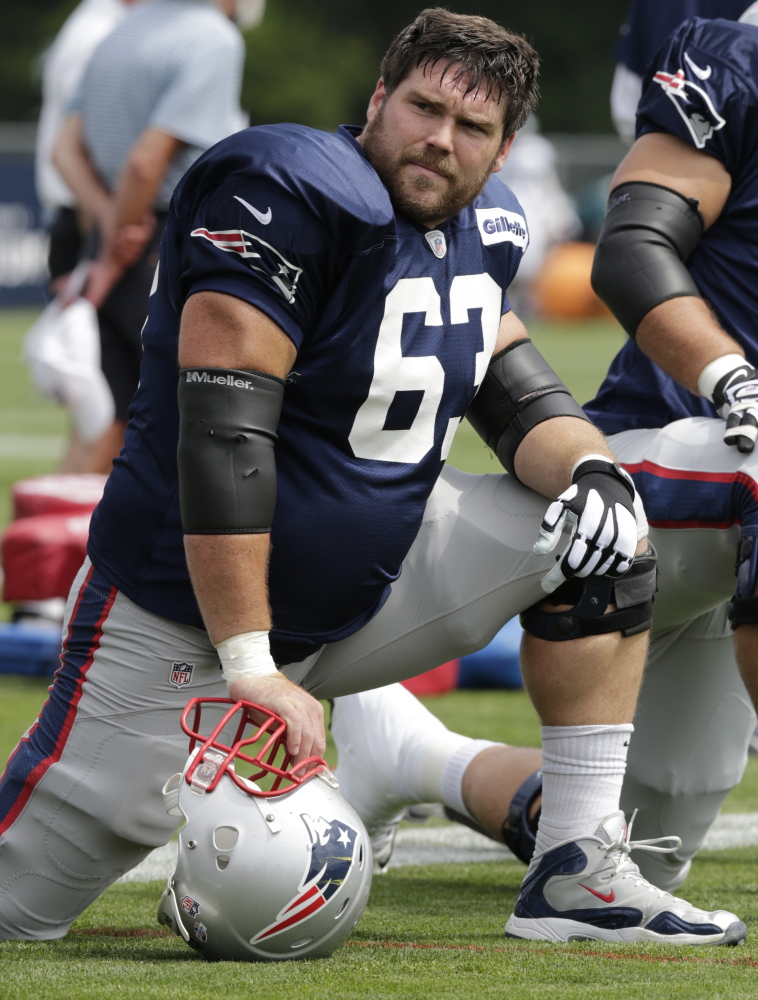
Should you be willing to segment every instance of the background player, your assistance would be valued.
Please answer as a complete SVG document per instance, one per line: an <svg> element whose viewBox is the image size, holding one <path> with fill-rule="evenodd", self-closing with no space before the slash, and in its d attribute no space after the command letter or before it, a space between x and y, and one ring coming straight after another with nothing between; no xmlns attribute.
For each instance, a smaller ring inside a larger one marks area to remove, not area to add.
<svg viewBox="0 0 758 1000"><path fill-rule="evenodd" d="M664 41L679 24L691 17L738 19L750 5L747 0L668 0L664 3L653 0L630 0L615 52L617 63L611 90L611 113L614 125L621 138L630 144L634 140L636 111L642 92L642 79L651 61Z"/></svg>
<svg viewBox="0 0 758 1000"><path fill-rule="evenodd" d="M109 473L113 456L120 450L128 408L137 385L142 351L140 338L171 194L180 177L201 152L244 125L239 100L244 54L243 38L223 11L233 14L234 0L197 3L186 0L146 0L132 7L91 57L54 150L54 161L84 214L95 223L101 246L91 270L85 294L98 309L101 343L101 363L115 400L116 418L110 430L83 455L77 471Z"/></svg>
<svg viewBox="0 0 758 1000"><path fill-rule="evenodd" d="M681 883L727 791L741 779L755 718L734 657L754 702L758 693L758 616L755 597L758 550L758 461L754 447L758 426L758 341L756 333L758 250L755 209L758 202L758 161L754 121L758 72L758 26L695 19L685 22L666 42L648 70L637 120L638 139L617 171L595 259L593 283L631 337L614 361L596 399L585 409L611 437L612 445L643 494L660 560L660 592L656 600L655 628L622 801L641 807L635 829L643 836L654 836L662 827L675 828L685 841L681 851L640 860L644 871L655 883L671 889Z"/></svg>
<svg viewBox="0 0 758 1000"><path fill-rule="evenodd" d="M176 190L143 339L144 359L126 441L91 524L90 556L70 596L65 662L43 719L15 754L0 790L5 807L0 862L3 936L54 937L119 873L172 833L160 803L160 785L185 757L176 733L176 712L188 694L169 685L178 663L198 694L219 691L219 660L232 697L258 701L287 719L290 750L300 759L324 747L320 697L334 697L409 676L484 643L517 611L529 608L522 669L542 721L546 764L537 853L506 929L515 936L565 940L577 935L623 939L737 944L745 927L728 911L706 913L649 886L628 858L628 838L618 799L650 622L654 564L647 551L646 524L631 487L598 434L527 339L505 296L527 240L524 220L511 193L493 178L536 97L536 55L526 42L485 19L425 11L393 41L369 107L367 127L329 135L294 126L259 128L225 140L197 162ZM514 475L474 477L442 468L455 428L465 412ZM578 524L566 554L546 577L542 555L555 548L568 515ZM8 880L20 868L31 873L19 884ZM51 871L60 887L51 906Z"/></svg>

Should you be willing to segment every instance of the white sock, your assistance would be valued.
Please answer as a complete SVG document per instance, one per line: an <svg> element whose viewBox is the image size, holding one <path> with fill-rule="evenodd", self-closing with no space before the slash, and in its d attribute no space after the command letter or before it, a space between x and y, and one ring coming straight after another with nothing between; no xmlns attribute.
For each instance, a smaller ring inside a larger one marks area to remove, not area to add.
<svg viewBox="0 0 758 1000"><path fill-rule="evenodd" d="M630 725L541 726L543 753L543 780L542 809L536 841L535 855L543 853L561 842L593 834L602 820L619 809L621 787L625 771L629 740L634 728Z"/></svg>
<svg viewBox="0 0 758 1000"><path fill-rule="evenodd" d="M343 794L367 824L391 818L408 805L424 802L442 803L468 816L462 796L462 784L465 771L473 758L494 743L486 740L474 740L449 730L400 684L393 685L335 699L332 721L332 733L340 755L337 774Z"/></svg>

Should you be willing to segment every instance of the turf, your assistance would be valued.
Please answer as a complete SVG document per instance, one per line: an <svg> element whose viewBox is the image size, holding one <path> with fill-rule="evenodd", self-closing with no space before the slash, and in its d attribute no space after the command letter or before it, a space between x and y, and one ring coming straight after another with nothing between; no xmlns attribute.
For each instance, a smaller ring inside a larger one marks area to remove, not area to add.
<svg viewBox="0 0 758 1000"><path fill-rule="evenodd" d="M466 865L431 865L396 870L374 881L367 911L351 939L329 960L276 965L206 964L154 920L160 883L112 886L75 924L67 938L57 943L0 943L0 1000L46 1000L190 997L229 1000L257 995L290 1000L376 998L492 997L637 1000L641 998L738 998L755 996L758 961L758 848L700 855L686 886L686 896L701 907L728 906L744 918L756 944L731 950L581 944L557 946L510 942L501 933L524 869L516 861ZM0 525L9 517L8 488L19 478L53 470L67 424L64 414L33 391L19 357L21 336L33 313L0 312L0 359L6 387L0 403ZM582 402L592 395L607 364L622 340L618 328L601 320L579 325L540 324L531 329L534 339ZM538 744L538 724L524 692L459 692L426 701L430 708L450 726L478 736L531 745ZM4 759L40 709L48 682L41 679L0 676L0 760ZM468 471L496 471L496 464L464 421L451 453L451 461ZM730 794L725 809L750 812L758 806L758 761L753 758L741 787Z"/></svg>

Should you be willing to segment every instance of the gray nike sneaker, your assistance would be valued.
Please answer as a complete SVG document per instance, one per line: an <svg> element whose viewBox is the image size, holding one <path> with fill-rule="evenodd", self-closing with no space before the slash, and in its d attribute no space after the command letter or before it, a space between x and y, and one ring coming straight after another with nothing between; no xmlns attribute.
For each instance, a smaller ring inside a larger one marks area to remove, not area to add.
<svg viewBox="0 0 758 1000"><path fill-rule="evenodd" d="M632 821L627 828L623 812L616 812L604 818L594 835L562 843L534 859L527 870L514 910L505 927L507 937L565 942L590 939L624 943L657 942L696 945L736 945L746 942L746 928L736 915L724 910L706 912L654 886L644 878L629 855L635 849L668 853L682 845L677 836L634 842L630 840ZM673 842L674 846L660 846L664 841Z"/></svg>

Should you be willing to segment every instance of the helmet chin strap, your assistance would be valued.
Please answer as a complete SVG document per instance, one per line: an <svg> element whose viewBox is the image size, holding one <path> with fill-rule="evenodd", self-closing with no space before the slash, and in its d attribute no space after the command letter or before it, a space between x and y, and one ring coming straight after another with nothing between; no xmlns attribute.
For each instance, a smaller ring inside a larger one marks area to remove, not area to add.
<svg viewBox="0 0 758 1000"><path fill-rule="evenodd" d="M184 925L174 890L174 878L173 874L169 879L164 895L170 897L172 903L175 925L181 935L188 944L190 943L190 936Z"/></svg>

